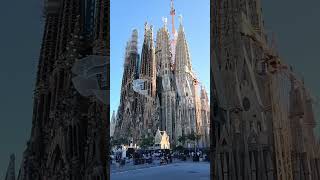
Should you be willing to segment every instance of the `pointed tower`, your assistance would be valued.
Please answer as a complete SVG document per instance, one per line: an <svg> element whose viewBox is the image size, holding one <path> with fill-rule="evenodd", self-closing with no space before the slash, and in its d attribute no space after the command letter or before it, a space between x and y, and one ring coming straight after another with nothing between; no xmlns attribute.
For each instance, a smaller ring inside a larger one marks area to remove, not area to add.
<svg viewBox="0 0 320 180"><path fill-rule="evenodd" d="M121 103L126 99L122 99L129 95L129 91L132 91L131 85L132 87L132 81L135 79L136 75L136 68L138 61L139 57L138 50L138 32L135 28L132 32L131 38L127 43L125 54L124 65L124 69L122 81L121 90L121 98L120 103Z"/></svg>
<svg viewBox="0 0 320 180"><path fill-rule="evenodd" d="M144 80L145 81L144 88L147 92L148 93L144 96L141 95L141 102L139 102L143 104L142 113L142 117L144 130L146 134L151 135L153 136L151 131L153 128L154 123L153 123L152 119L152 115L153 109L155 105L156 89L156 70L155 51L153 41L153 26L148 24L146 21L145 26L144 41L143 43L141 55L140 70L139 78Z"/></svg>
<svg viewBox="0 0 320 180"><path fill-rule="evenodd" d="M117 117L114 133L113 137L120 138L125 138L133 136L135 137L138 130L138 126L136 122L137 116L136 110L137 105L138 95L133 89L132 83L137 77L137 71L136 71L138 64L139 57L138 50L138 30L133 28L132 32L131 37L127 43L125 50L124 64L123 68L124 68L121 88L120 99L120 104L118 108ZM136 138L133 139L136 140Z"/></svg>
<svg viewBox="0 0 320 180"><path fill-rule="evenodd" d="M116 118L115 111L113 111L111 120L110 125L110 137L112 137L114 133L115 129L116 122Z"/></svg>
<svg viewBox="0 0 320 180"><path fill-rule="evenodd" d="M171 69L174 69L175 68L174 64L175 58L175 51L176 47L177 35L178 34L175 28L175 15L174 0L171 0L170 7L171 22L172 30L171 32L172 34L170 43L172 55L171 60Z"/></svg>
<svg viewBox="0 0 320 180"><path fill-rule="evenodd" d="M5 180L15 180L15 157L13 153L10 157L10 161L7 169Z"/></svg>
<svg viewBox="0 0 320 180"><path fill-rule="evenodd" d="M171 140L177 140L177 137L175 135L175 115L174 117L175 111L175 89L173 81L174 81L174 76L173 72L171 68L171 60L172 56L170 42L170 34L167 28L167 18L163 18L164 26L158 30L157 34L156 45L156 51L155 56L156 54L157 72L157 88L160 93L157 95L160 97L161 105L161 127L160 125L161 130L166 131L170 139L170 142L174 142Z"/></svg>
<svg viewBox="0 0 320 180"><path fill-rule="evenodd" d="M194 80L192 71L191 62L188 45L185 36L184 29L182 23L182 18L180 15L180 23L176 47L175 66L175 77L177 89L179 100L177 103L178 107L177 127L177 131L178 136L185 134L189 134L192 132L196 132L196 121L195 110L194 87L193 80Z"/></svg>
<svg viewBox="0 0 320 180"><path fill-rule="evenodd" d="M202 120L201 135L202 135L201 139L205 147L209 147L210 145L210 112L209 101L207 93L205 88L201 86L201 93L200 97L201 101L201 122Z"/></svg>
<svg viewBox="0 0 320 180"><path fill-rule="evenodd" d="M155 53L153 35L153 26L148 24L146 21L145 25L145 29L143 46L142 47L140 73L139 78L142 79L146 80L146 82L145 86L148 91L147 96L154 98L155 97L156 87L156 68Z"/></svg>
<svg viewBox="0 0 320 180"><path fill-rule="evenodd" d="M259 66L263 64L265 52L261 50L261 44L265 44L265 37L263 26L260 0L246 0L233 3L229 1L214 0L211 9L213 20L212 34L213 40L211 45L212 49L212 77L215 90L211 92L215 94L213 118L214 123L212 126L211 137L215 137L211 149L214 149L214 165L213 176L218 179L222 178L219 174L224 165L216 157L226 153L231 153L237 159L232 159L232 163L236 165L229 168L229 174L236 172L236 179L253 179L258 177L252 175L252 170L257 169L257 174L262 179L266 179L267 174L260 169L266 163L266 159L257 157L262 157L269 153L272 160L275 156L273 143L272 110L270 100L270 92L268 87L269 77L265 75L258 75L259 70ZM256 162L255 167L249 165L252 161L250 156L254 151ZM276 160L267 169L275 168ZM254 142L249 139L251 133L255 140ZM231 139L224 144L223 138ZM257 38L260 43L253 43ZM276 179L277 177L274 173L272 178ZM235 21L228 21L233 18Z"/></svg>

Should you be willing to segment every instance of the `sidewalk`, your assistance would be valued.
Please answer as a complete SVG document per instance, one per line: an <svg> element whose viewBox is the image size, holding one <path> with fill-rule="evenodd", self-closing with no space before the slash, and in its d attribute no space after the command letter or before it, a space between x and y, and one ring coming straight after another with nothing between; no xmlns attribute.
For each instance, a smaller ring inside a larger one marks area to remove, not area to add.
<svg viewBox="0 0 320 180"><path fill-rule="evenodd" d="M147 164L147 163L144 164L134 165L133 162L128 163L123 166L121 166L117 167L115 164L111 164L110 169L111 169L111 173L117 172L121 172L126 171L140 169L147 168L151 167L160 166L160 160L154 160L151 164Z"/></svg>
<svg viewBox="0 0 320 180"><path fill-rule="evenodd" d="M154 160L152 164L147 164L133 165L133 162L125 164L125 165L121 167L117 167L115 164L111 164L110 169L111 169L111 173L121 172L133 170L149 168L159 166L163 166L173 164L188 162L193 162L192 159L187 159L187 161L184 161L176 159L171 163L162 165L160 165L160 160ZM198 163L200 162L196 162L194 163ZM200 163L202 163L201 161Z"/></svg>

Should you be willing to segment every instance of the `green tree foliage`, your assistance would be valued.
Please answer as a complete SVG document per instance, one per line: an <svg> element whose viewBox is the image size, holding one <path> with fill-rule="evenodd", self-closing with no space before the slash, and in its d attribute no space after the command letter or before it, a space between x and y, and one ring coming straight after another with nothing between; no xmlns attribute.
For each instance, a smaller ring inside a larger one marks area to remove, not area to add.
<svg viewBox="0 0 320 180"><path fill-rule="evenodd" d="M187 135L187 140L194 143L194 147L196 147L196 145L200 139L201 137L201 135L196 133L192 131L191 133Z"/></svg>
<svg viewBox="0 0 320 180"><path fill-rule="evenodd" d="M141 147L144 149L154 145L154 138L152 137L146 137L148 138L143 138L139 144L140 144L140 148Z"/></svg>
<svg viewBox="0 0 320 180"><path fill-rule="evenodd" d="M186 145L185 144L187 140L187 136L183 135L181 136L179 136L178 140L182 145Z"/></svg>
<svg viewBox="0 0 320 180"><path fill-rule="evenodd" d="M116 139L112 138L111 141L111 146L118 146L123 144L127 144L128 142L128 138L120 137L122 138Z"/></svg>
<svg viewBox="0 0 320 180"><path fill-rule="evenodd" d="M184 151L184 147L180 145L178 146L177 146L173 149L174 151L183 152Z"/></svg>

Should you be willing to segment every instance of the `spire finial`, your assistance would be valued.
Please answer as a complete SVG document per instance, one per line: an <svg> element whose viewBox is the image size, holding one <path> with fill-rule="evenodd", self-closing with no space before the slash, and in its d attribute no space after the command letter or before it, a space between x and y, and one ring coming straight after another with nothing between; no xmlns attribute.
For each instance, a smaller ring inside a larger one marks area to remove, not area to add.
<svg viewBox="0 0 320 180"><path fill-rule="evenodd" d="M180 24L182 24L183 18L183 17L180 13L179 18Z"/></svg>
<svg viewBox="0 0 320 180"><path fill-rule="evenodd" d="M166 17L162 17L162 21L163 21L165 27L167 27L167 18Z"/></svg>

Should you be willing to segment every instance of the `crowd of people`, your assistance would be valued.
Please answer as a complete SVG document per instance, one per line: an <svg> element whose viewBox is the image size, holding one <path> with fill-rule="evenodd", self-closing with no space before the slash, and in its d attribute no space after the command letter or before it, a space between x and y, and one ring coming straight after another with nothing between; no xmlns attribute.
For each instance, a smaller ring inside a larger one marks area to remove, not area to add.
<svg viewBox="0 0 320 180"><path fill-rule="evenodd" d="M111 163L115 163L119 166L123 166L127 163L132 163L135 165L143 164L147 163L150 164L154 162L155 160L160 162L160 165L164 164L168 164L173 162L175 160L187 161L188 159L194 161L209 161L208 155L199 150L200 151L189 151L187 150L183 152L173 152L170 150L157 150L153 151L147 150L135 150L128 153L128 151L125 155L122 153L115 153L115 154L111 156Z"/></svg>

